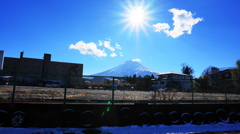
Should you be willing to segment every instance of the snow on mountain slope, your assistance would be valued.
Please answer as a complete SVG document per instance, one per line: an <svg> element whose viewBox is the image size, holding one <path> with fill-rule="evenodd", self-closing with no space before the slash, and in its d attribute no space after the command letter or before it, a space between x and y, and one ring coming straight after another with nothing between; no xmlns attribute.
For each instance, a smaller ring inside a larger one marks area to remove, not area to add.
<svg viewBox="0 0 240 134"><path fill-rule="evenodd" d="M135 73L138 78L139 75L143 77L146 75L150 75L151 77L152 73L156 78L158 73L158 72L152 70L142 65L136 61L129 60L122 64L118 66L113 68L99 73L94 74L92 75L99 76L117 76L121 77L128 76L133 76Z"/></svg>

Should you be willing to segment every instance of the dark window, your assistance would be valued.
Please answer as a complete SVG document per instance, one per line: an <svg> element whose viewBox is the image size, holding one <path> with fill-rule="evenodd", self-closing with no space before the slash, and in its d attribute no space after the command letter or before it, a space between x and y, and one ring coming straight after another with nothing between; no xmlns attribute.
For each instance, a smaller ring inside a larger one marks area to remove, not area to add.
<svg viewBox="0 0 240 134"><path fill-rule="evenodd" d="M161 81L160 84L163 85L165 84L165 81Z"/></svg>

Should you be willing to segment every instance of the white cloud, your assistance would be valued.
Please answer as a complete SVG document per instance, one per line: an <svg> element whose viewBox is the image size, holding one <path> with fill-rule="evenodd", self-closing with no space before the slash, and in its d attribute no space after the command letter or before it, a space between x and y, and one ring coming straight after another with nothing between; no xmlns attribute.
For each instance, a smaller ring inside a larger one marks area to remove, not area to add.
<svg viewBox="0 0 240 134"><path fill-rule="evenodd" d="M109 38L106 38L106 40L111 41L111 37L107 37Z"/></svg>
<svg viewBox="0 0 240 134"><path fill-rule="evenodd" d="M118 49L122 49L120 45L117 43L116 42L115 48Z"/></svg>
<svg viewBox="0 0 240 134"><path fill-rule="evenodd" d="M99 46L102 46L103 44L103 46L111 51L115 51L115 48L112 47L110 43L112 42L108 41L99 41Z"/></svg>
<svg viewBox="0 0 240 134"><path fill-rule="evenodd" d="M122 52L119 52L120 56L123 56Z"/></svg>
<svg viewBox="0 0 240 134"><path fill-rule="evenodd" d="M141 60L139 59L132 59L132 61L136 61L141 62Z"/></svg>
<svg viewBox="0 0 240 134"><path fill-rule="evenodd" d="M154 30L154 32L161 32L161 31L165 32L170 29L170 26L166 23L158 23L154 25L153 24Z"/></svg>
<svg viewBox="0 0 240 134"><path fill-rule="evenodd" d="M103 45L102 41L99 40L98 42L99 42L98 46L102 46Z"/></svg>
<svg viewBox="0 0 240 134"><path fill-rule="evenodd" d="M113 48L111 45L111 40L110 38L106 40L109 40L107 41L103 41L99 40L98 43L92 43L94 42L86 43L84 41L80 41L75 44L71 44L69 47L69 49L74 49L79 51L81 53L79 54L90 55L94 55L100 57L105 57L109 55L110 57L114 57L118 56L116 53L119 53L119 56L124 56L123 55L122 52L117 51L115 50L119 50L122 49L120 45L117 42ZM111 54L109 52L107 55L107 51L108 53L110 50ZM108 49L103 49L106 48Z"/></svg>
<svg viewBox="0 0 240 134"><path fill-rule="evenodd" d="M174 38L176 38L184 34L184 33L191 34L192 29L193 25L197 24L199 22L204 20L201 18L193 18L194 13L193 15L190 11L183 10L179 10L175 8L173 8L168 11L173 13L173 18L172 18L174 22L173 25L174 26L173 30L169 30L170 28L169 24L165 23L158 23L154 25L153 24L154 32L162 32L162 31L168 35Z"/></svg>
<svg viewBox="0 0 240 134"><path fill-rule="evenodd" d="M82 42L84 41L80 41L78 42L74 45L75 44L71 44L69 47L69 49L74 49L79 50L80 53L86 55L86 54L90 55L94 55L100 57L102 57L107 56L107 55L104 50L98 49L96 44L92 42L88 43Z"/></svg>
<svg viewBox="0 0 240 134"><path fill-rule="evenodd" d="M118 55L115 53L111 53L110 56L112 57L116 57Z"/></svg>

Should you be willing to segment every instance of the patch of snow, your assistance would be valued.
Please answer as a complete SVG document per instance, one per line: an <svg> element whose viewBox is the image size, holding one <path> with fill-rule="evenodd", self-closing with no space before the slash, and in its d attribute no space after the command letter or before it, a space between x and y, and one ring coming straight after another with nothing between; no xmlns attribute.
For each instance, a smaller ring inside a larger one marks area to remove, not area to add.
<svg viewBox="0 0 240 134"><path fill-rule="evenodd" d="M195 125L191 124L183 125L169 125L171 126L163 125L142 126L131 125L133 126L119 127L105 127L105 126L98 128L88 128L90 129L84 128L20 128L4 127L0 127L0 134L80 134L89 133L110 134L171 134L184 134L197 133L218 132L236 131L240 131L240 124L234 124L216 123L218 124L213 124Z"/></svg>

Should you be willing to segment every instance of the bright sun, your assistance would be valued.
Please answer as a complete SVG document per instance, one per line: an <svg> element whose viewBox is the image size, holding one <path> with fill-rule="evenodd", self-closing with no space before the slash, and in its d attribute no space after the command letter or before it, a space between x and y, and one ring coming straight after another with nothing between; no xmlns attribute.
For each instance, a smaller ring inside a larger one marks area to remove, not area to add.
<svg viewBox="0 0 240 134"><path fill-rule="evenodd" d="M137 24L141 24L144 20L146 18L144 10L140 7L136 7L136 8L130 11L129 13L130 13L128 17L130 18L128 18L130 21L130 23Z"/></svg>
<svg viewBox="0 0 240 134"><path fill-rule="evenodd" d="M144 31L146 34L146 27L151 26L148 23L149 20L151 20L150 15L153 11L149 11L149 5L145 5L143 0L142 2L138 3L135 2L134 5L130 2L129 1L128 6L123 6L124 10L125 8L125 13L121 15L125 18L121 21L125 23L126 23L123 30L125 31L125 30L130 28L130 30L131 34L134 30L137 33L139 33L140 30Z"/></svg>

